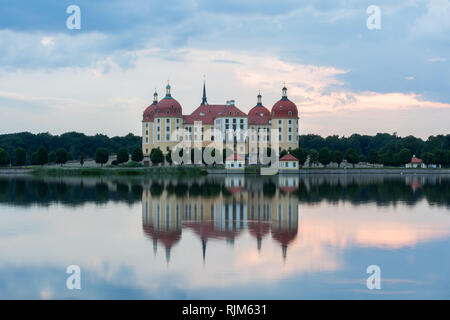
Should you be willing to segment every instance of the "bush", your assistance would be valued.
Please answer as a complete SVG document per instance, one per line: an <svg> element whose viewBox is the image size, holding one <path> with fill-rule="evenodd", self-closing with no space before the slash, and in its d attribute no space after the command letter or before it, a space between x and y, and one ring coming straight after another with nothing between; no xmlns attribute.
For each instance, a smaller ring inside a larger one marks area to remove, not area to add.
<svg viewBox="0 0 450 320"><path fill-rule="evenodd" d="M6 166L10 164L10 157L9 155L4 149L0 148L0 166Z"/></svg>
<svg viewBox="0 0 450 320"><path fill-rule="evenodd" d="M143 156L142 149L138 147L133 150L132 157L131 156L132 161L139 162L143 160Z"/></svg>
<svg viewBox="0 0 450 320"><path fill-rule="evenodd" d="M102 167L103 165L103 164L107 163L109 159L109 151L105 148L98 148L96 151L95 158L95 162L101 164Z"/></svg>
<svg viewBox="0 0 450 320"><path fill-rule="evenodd" d="M128 151L124 148L122 148L118 151L117 156L117 161L120 165L122 163L127 163L129 160L129 156Z"/></svg>

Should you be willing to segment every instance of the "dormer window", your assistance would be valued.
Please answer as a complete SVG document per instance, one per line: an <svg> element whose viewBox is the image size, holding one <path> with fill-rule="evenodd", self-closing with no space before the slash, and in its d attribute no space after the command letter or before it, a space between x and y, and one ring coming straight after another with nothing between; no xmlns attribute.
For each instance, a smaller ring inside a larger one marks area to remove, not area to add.
<svg viewBox="0 0 450 320"><path fill-rule="evenodd" d="M292 115L292 111L290 111L288 113L290 117Z"/></svg>
<svg viewBox="0 0 450 320"><path fill-rule="evenodd" d="M282 110L283 106L280 106L279 110Z"/></svg>
<svg viewBox="0 0 450 320"><path fill-rule="evenodd" d="M204 116L205 115L202 111L200 114L200 116Z"/></svg>
<svg viewBox="0 0 450 320"><path fill-rule="evenodd" d="M265 115L262 113L259 115L262 117Z"/></svg>

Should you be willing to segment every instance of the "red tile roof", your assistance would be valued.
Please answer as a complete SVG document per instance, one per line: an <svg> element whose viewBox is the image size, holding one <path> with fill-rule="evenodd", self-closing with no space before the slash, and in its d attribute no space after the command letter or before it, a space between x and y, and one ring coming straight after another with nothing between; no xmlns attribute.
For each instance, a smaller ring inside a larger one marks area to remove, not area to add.
<svg viewBox="0 0 450 320"><path fill-rule="evenodd" d="M250 110L248 114L248 125L268 125L271 118L270 112L268 109L261 105L257 105Z"/></svg>
<svg viewBox="0 0 450 320"><path fill-rule="evenodd" d="M271 111L272 118L298 118L298 111L297 107L293 102L286 98L283 98L274 104L272 108L272 113Z"/></svg>
<svg viewBox="0 0 450 320"><path fill-rule="evenodd" d="M179 102L176 100L170 97L165 97L165 98L159 101L154 111L154 116L157 117L182 117L182 108Z"/></svg>
<svg viewBox="0 0 450 320"><path fill-rule="evenodd" d="M202 104L194 111L189 115L183 117L185 124L194 124L194 121L202 121L202 124L206 124L213 125L215 118L224 117L247 117L246 113L241 110L235 106L231 105L216 105Z"/></svg>
<svg viewBox="0 0 450 320"><path fill-rule="evenodd" d="M232 155L231 155L225 159L227 160L230 161L228 160L240 161L244 161L244 160L239 154L235 153Z"/></svg>
<svg viewBox="0 0 450 320"><path fill-rule="evenodd" d="M298 161L298 159L290 154L289 153L285 155L279 160L282 161Z"/></svg>
<svg viewBox="0 0 450 320"><path fill-rule="evenodd" d="M414 156L413 156L411 160L411 163L415 163L418 164L422 163L422 160Z"/></svg>

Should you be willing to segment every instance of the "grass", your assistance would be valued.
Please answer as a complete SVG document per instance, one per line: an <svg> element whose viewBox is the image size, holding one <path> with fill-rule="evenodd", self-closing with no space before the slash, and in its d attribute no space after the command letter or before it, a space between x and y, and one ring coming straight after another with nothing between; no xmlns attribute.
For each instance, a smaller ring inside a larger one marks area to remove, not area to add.
<svg viewBox="0 0 450 320"><path fill-rule="evenodd" d="M207 174L206 170L199 168L169 167L160 167L138 168L117 168L106 167L102 168L37 168L32 171L31 174L37 176L86 176L90 177L107 176L199 176Z"/></svg>

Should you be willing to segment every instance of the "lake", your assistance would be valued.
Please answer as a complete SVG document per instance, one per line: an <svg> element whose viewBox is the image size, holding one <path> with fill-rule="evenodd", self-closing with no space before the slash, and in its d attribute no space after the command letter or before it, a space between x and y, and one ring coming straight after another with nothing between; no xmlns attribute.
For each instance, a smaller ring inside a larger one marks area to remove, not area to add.
<svg viewBox="0 0 450 320"><path fill-rule="evenodd" d="M170 178L109 177L104 178L0 176L0 299L423 299L450 299L450 177L429 175L350 175L306 176L282 175L267 177L245 175L220 175L186 179ZM79 266L81 289L67 289L67 267L73 265ZM369 266L379 266L380 289L367 287L367 279L374 274L366 272Z"/></svg>

